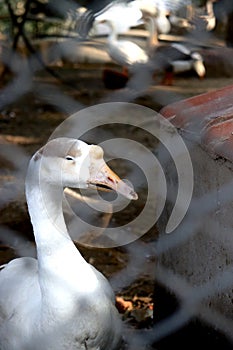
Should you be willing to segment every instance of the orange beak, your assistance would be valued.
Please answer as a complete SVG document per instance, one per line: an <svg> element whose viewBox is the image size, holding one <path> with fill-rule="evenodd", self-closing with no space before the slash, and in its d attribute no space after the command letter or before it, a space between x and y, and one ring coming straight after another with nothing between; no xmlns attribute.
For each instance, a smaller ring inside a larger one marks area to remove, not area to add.
<svg viewBox="0 0 233 350"><path fill-rule="evenodd" d="M113 190L131 200L135 200L139 198L137 194L132 187L127 184L122 180L104 163L102 167L96 172L95 171L92 175L90 180L89 181L89 187L94 187L100 190L107 191Z"/></svg>

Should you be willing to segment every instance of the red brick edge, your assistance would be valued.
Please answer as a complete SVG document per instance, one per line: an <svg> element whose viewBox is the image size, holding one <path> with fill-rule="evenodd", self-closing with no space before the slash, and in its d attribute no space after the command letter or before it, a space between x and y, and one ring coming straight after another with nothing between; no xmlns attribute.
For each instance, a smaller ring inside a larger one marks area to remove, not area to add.
<svg viewBox="0 0 233 350"><path fill-rule="evenodd" d="M181 129L192 134L205 149L214 157L222 157L233 162L233 85L231 85L221 89L213 91L190 98L176 102L162 108L160 113L179 129Z"/></svg>

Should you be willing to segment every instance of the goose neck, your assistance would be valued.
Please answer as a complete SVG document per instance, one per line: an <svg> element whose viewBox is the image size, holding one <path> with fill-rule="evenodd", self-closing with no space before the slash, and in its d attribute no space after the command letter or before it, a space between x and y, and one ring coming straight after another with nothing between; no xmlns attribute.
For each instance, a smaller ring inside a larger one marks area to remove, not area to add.
<svg viewBox="0 0 233 350"><path fill-rule="evenodd" d="M52 251L58 244L61 245L68 242L73 244L67 230L63 214L62 206L63 190L62 186L56 186L45 182L40 178L39 171L32 169L30 166L29 168L26 180L26 195L29 213L34 233L38 255L41 251L45 255L48 250L52 254Z"/></svg>
<svg viewBox="0 0 233 350"><path fill-rule="evenodd" d="M59 319L64 323L73 314L77 303L77 293L93 293L98 286L98 282L94 272L75 246L68 233L65 222L62 209L63 190L62 186L57 186L47 183L40 178L38 168L30 165L26 181L26 194L29 212L34 232L37 250L38 270L38 275L42 301L41 308L41 324L45 329Z"/></svg>
<svg viewBox="0 0 233 350"><path fill-rule="evenodd" d="M156 18L149 16L148 15L146 22L146 26L148 30L149 33L147 43L147 49L149 54L152 53L155 47L158 46L159 43L158 38L158 33L157 29Z"/></svg>
<svg viewBox="0 0 233 350"><path fill-rule="evenodd" d="M109 42L113 42L117 41L117 38L118 36L116 28L113 22L109 20L106 20L106 24L109 26L110 30L109 37L108 35L108 40Z"/></svg>

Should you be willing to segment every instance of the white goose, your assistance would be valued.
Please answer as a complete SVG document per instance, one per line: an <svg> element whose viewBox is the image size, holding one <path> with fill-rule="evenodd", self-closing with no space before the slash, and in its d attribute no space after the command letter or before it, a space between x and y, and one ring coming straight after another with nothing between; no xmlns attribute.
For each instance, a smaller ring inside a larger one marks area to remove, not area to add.
<svg viewBox="0 0 233 350"><path fill-rule="evenodd" d="M147 54L140 46L133 42L129 40L118 39L118 34L115 27L113 22L109 20L103 21L112 29L108 37L108 45L107 49L109 54L111 58L119 64L123 66L130 67L136 64L144 64L148 62L149 58Z"/></svg>
<svg viewBox="0 0 233 350"><path fill-rule="evenodd" d="M133 65L139 63L145 63L148 61L148 57L144 50L140 46L133 42L129 40L119 39L119 35L128 31L132 26L136 26L141 23L142 19L142 12L139 8L132 3L125 4L121 3L116 3L115 5L95 18L94 28L95 27L101 24L105 24L109 28L109 32L107 40L107 50L110 56L115 62L124 67L130 68Z"/></svg>
<svg viewBox="0 0 233 350"><path fill-rule="evenodd" d="M0 338L1 350L65 350L110 350L117 349L121 340L121 323L117 311L114 306L115 300L112 289L103 275L85 261L71 240L66 227L62 211L62 200L64 187L88 188L95 186L101 186L115 190L130 199L137 199L136 193L113 173L103 160L103 150L99 146L89 145L79 140L67 138L58 138L49 142L34 155L30 161L26 181L26 196L37 248L37 259L22 257L11 261L0 271Z"/></svg>

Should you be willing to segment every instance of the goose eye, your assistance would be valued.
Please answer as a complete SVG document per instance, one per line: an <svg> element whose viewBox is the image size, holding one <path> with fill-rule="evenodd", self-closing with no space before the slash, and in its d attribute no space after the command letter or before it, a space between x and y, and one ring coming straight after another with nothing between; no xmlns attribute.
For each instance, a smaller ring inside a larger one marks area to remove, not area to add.
<svg viewBox="0 0 233 350"><path fill-rule="evenodd" d="M74 157L73 157L69 155L68 154L65 158L65 159L70 161L74 161Z"/></svg>

